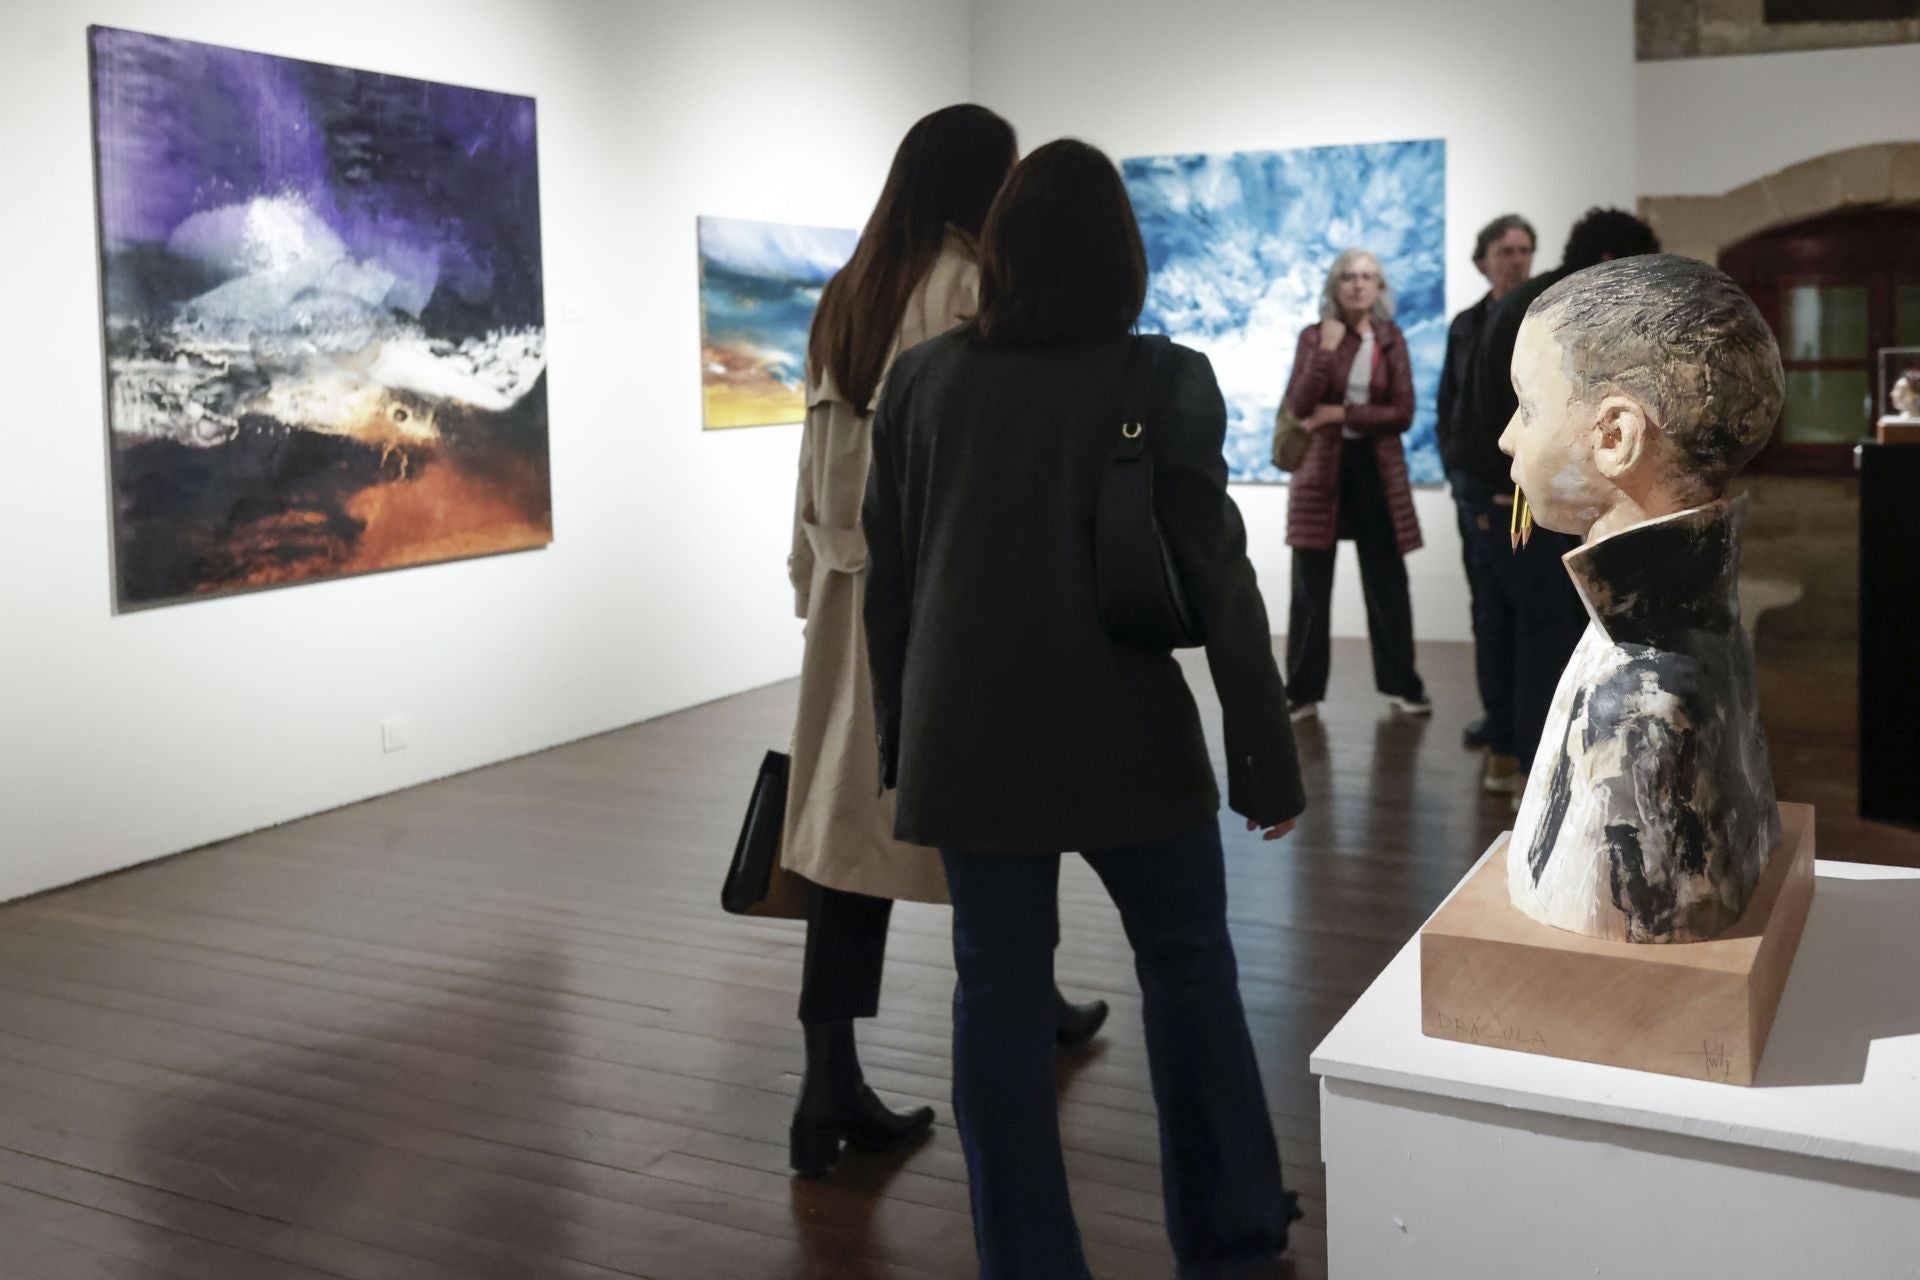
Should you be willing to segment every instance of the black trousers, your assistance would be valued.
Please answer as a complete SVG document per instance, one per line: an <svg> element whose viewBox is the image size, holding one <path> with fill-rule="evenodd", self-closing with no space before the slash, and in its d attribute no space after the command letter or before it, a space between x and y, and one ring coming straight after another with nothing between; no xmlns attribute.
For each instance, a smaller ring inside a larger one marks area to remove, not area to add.
<svg viewBox="0 0 1920 1280"><path fill-rule="evenodd" d="M1517 757L1523 770L1531 767L1557 685L1588 621L1561 558L1580 542L1577 538L1537 527L1526 546L1516 549L1511 545L1512 506L1501 501L1509 491L1495 489L1476 477L1457 471L1449 475L1455 498L1472 606L1477 681L1486 717L1488 748L1495 753Z"/></svg>
<svg viewBox="0 0 1920 1280"><path fill-rule="evenodd" d="M798 1016L804 1026L877 1016L885 952L894 900L817 886L817 894L808 921ZM1057 947L1059 939L1056 921L1053 944Z"/></svg>
<svg viewBox="0 0 1920 1280"><path fill-rule="evenodd" d="M886 943L894 901L820 886L808 922L798 1018L806 1026L877 1015Z"/></svg>
<svg viewBox="0 0 1920 1280"><path fill-rule="evenodd" d="M1383 694L1413 698L1424 696L1424 687L1416 669L1410 592L1404 559L1399 550L1372 441L1351 439L1342 441L1339 475L1339 538L1353 540L1358 554L1367 614L1376 688ZM1287 685L1294 702L1318 702L1325 698L1330 671L1330 611L1337 547L1328 551L1294 548L1287 650Z"/></svg>
<svg viewBox="0 0 1920 1280"><path fill-rule="evenodd" d="M1580 544L1579 538L1536 527L1528 544L1516 550L1511 547L1505 508L1497 508L1503 514L1491 536L1477 529L1474 547L1481 579L1475 600L1476 664L1488 717L1488 745L1493 752L1516 756L1523 770L1531 769L1557 685L1589 621L1561 558Z"/></svg>
<svg viewBox="0 0 1920 1280"><path fill-rule="evenodd" d="M1486 710L1486 744L1503 757L1516 753L1513 725L1513 692L1517 678L1511 604L1501 593L1501 570L1513 556L1513 506L1501 504L1491 487L1462 472L1452 472L1453 507L1459 516L1459 554L1467 572L1467 591L1473 611L1473 673L1480 689L1480 706Z"/></svg>
<svg viewBox="0 0 1920 1280"><path fill-rule="evenodd" d="M1488 486L1455 469L1447 474L1455 501L1464 570L1470 593L1470 614L1475 642L1476 680L1490 730L1496 722L1511 722L1510 705L1503 714L1496 713L1496 705L1504 694L1511 695L1505 673L1510 672L1510 664L1495 666L1480 633L1481 596L1487 589L1497 552L1506 552L1509 530L1506 515L1511 509L1497 505Z"/></svg>

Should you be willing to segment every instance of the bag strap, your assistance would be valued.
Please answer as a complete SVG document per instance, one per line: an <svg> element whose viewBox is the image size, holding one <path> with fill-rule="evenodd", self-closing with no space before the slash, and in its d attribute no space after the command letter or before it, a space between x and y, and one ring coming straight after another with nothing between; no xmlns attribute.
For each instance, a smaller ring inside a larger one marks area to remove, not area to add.
<svg viewBox="0 0 1920 1280"><path fill-rule="evenodd" d="M1163 356L1170 343L1165 335L1134 335L1131 339L1122 379L1123 387L1119 443L1116 448L1116 458L1126 460L1136 459L1145 448L1147 419Z"/></svg>

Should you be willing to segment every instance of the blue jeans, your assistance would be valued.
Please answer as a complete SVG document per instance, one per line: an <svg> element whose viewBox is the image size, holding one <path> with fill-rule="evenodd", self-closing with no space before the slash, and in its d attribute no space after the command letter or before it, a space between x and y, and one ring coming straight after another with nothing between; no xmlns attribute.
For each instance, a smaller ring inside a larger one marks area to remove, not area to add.
<svg viewBox="0 0 1920 1280"><path fill-rule="evenodd" d="M1140 983L1153 1092L1158 1110L1167 1226L1182 1277L1223 1277L1286 1248L1292 1199L1283 1189L1278 1152L1238 989L1236 960L1227 927L1224 865L1217 822L1164 841L1085 853L1120 912ZM954 911L955 993L954 1107L968 1169L981 1280L1085 1280L1089 1276L1071 1206L1058 1126L1055 1074L1053 958L1060 854L984 854L942 850Z"/></svg>

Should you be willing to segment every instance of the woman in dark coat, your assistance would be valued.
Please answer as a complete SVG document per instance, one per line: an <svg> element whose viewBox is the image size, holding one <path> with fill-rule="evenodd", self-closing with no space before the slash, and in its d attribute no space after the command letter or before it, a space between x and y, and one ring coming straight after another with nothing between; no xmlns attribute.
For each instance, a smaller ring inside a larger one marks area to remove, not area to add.
<svg viewBox="0 0 1920 1280"><path fill-rule="evenodd" d="M892 1112L866 1084L856 1048L854 1021L877 1016L893 900L945 901L945 878L936 852L894 841L892 801L873 785L877 764L861 618L866 550L858 520L866 486L871 408L895 355L973 316L977 301L976 241L993 198L1018 156L1010 124L981 106L965 104L936 111L915 124L898 148L884 189L851 260L826 286L810 337L807 370L807 416L803 431L790 572L806 631L781 858L784 865L816 886L808 919L799 1011L805 1034L806 1068L789 1132L791 1167L804 1176L822 1175L838 1162L845 1144L864 1150L890 1150L921 1139L932 1129L933 1109ZM1062 1045L1084 1044L1105 1021L1106 1003L1072 1004L1059 997L1057 1038Z"/></svg>
<svg viewBox="0 0 1920 1280"><path fill-rule="evenodd" d="M984 229L978 319L899 357L876 414L864 523L870 552L865 608L884 781L897 789L897 836L940 849L955 913L955 1113L967 1160L983 1279L1083 1280L1088 1275L1069 1201L1055 1102L1052 960L1061 851L1080 850L1112 894L1135 954L1163 1144L1168 1229L1184 1276L1219 1276L1284 1249L1291 1212L1242 1005L1227 921L1218 793L1196 706L1172 653L1121 643L1103 627L1095 600L1093 530L1097 487L1120 433L1122 380L1145 290L1146 260L1125 190L1110 160L1082 142L1044 146L1014 170ZM1285 697L1239 514L1225 490L1224 401L1204 356L1169 346L1145 418L1162 530L1207 637L1207 654L1224 713L1229 805L1272 840L1285 835L1305 805Z"/></svg>
<svg viewBox="0 0 1920 1280"><path fill-rule="evenodd" d="M1292 716L1296 721L1312 717L1325 695L1330 671L1330 611L1337 541L1353 539L1359 559L1377 689L1402 711L1419 716L1432 712L1416 667L1411 606L1404 556L1422 545L1400 436L1411 425L1414 405L1411 370L1404 337L1393 322L1394 298L1377 258L1364 250L1348 249L1335 260L1323 292L1322 321L1302 331L1284 403L1311 432L1307 452L1290 485L1287 543L1294 549L1287 657Z"/></svg>

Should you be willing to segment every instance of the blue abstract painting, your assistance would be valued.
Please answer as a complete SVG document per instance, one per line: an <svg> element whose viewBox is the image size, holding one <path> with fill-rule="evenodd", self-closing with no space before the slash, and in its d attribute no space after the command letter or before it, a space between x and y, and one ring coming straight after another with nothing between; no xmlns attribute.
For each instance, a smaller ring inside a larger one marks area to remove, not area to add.
<svg viewBox="0 0 1920 1280"><path fill-rule="evenodd" d="M804 418L805 355L812 319L826 283L851 257L859 236L854 231L700 216L698 223L702 333L702 379L706 429L798 423Z"/></svg>
<svg viewBox="0 0 1920 1280"><path fill-rule="evenodd" d="M1403 438L1412 481L1433 484L1444 478L1434 439L1435 402L1446 337L1444 244L1445 144L1441 139L1215 155L1180 155L1127 159L1121 165L1145 241L1152 276L1140 331L1161 332L1210 356L1229 409L1226 457L1233 483L1279 483L1286 478L1270 461L1273 419L1286 387L1299 332L1319 319L1319 302L1327 271L1341 250L1361 246L1378 256L1398 299L1397 321L1408 341L1416 393L1415 421Z"/></svg>

